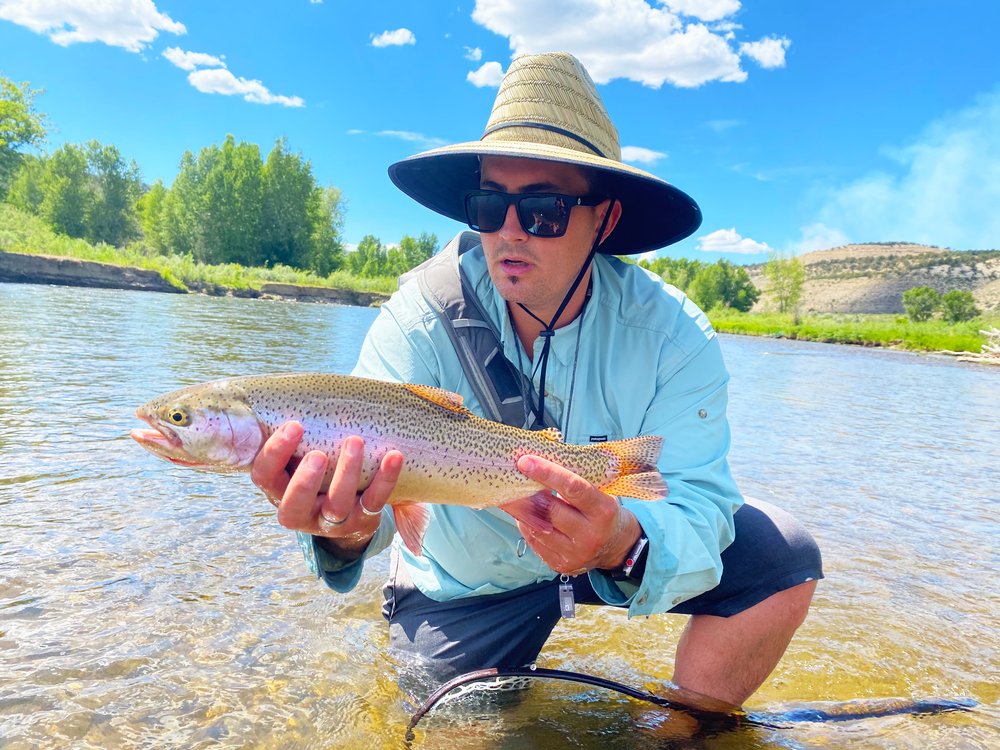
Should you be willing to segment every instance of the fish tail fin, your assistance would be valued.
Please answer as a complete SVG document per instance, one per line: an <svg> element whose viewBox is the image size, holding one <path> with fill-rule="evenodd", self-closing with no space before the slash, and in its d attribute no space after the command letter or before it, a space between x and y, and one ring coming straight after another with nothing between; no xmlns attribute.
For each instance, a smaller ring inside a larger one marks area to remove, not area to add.
<svg viewBox="0 0 1000 750"><path fill-rule="evenodd" d="M415 555L420 556L422 552L422 541L429 523L430 513L426 503L404 503L406 504L391 505L397 529L406 547Z"/></svg>
<svg viewBox="0 0 1000 750"><path fill-rule="evenodd" d="M600 488L609 494L621 495L646 500L660 500L668 495L668 487L656 465L662 448L662 436L650 435L602 444L599 449L609 454L618 475L608 484Z"/></svg>

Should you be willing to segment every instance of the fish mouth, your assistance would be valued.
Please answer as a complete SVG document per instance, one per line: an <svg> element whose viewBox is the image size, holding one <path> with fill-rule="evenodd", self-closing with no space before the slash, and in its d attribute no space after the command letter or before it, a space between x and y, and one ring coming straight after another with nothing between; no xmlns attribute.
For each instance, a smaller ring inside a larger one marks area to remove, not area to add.
<svg viewBox="0 0 1000 750"><path fill-rule="evenodd" d="M187 466L195 466L196 463L181 457L185 455L182 441L176 433L168 427L160 423L153 417L145 412L141 408L136 411L136 417L147 423L153 429L144 429L138 428L130 431L130 436L143 447L155 454L174 463Z"/></svg>

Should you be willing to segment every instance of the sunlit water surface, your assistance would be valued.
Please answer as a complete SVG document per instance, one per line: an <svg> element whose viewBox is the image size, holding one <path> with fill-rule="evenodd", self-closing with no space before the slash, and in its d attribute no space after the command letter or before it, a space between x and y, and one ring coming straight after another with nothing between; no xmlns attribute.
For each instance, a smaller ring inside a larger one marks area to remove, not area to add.
<svg viewBox="0 0 1000 750"><path fill-rule="evenodd" d="M399 687L379 609L386 556L369 564L357 590L338 596L308 575L293 536L276 525L273 509L243 476L217 476L176 468L153 458L128 438L136 405L165 390L222 376L297 370L349 371L375 311L358 308L115 291L0 284L0 748L327 748L400 747L413 702ZM446 708L421 722L414 748L995 748L1000 746L1000 661L997 512L1000 495L1000 369L955 364L944 358L741 337L723 337L731 377L732 465L746 493L777 503L798 515L816 535L824 551L826 572L809 618L778 669L748 704L752 710L778 711L801 704L885 696L972 697L981 703L973 712L745 730L685 742L668 739L686 731L685 719L601 690L540 683L509 707ZM667 680L684 617L662 616L628 621L621 612L582 607L575 621L558 626L538 665L589 672L640 687Z"/></svg>

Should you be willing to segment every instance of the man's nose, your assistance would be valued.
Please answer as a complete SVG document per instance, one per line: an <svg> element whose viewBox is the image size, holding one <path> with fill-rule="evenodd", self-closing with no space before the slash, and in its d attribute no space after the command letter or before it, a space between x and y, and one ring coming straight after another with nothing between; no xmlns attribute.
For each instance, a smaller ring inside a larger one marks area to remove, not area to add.
<svg viewBox="0 0 1000 750"><path fill-rule="evenodd" d="M529 237L522 227L514 204L509 204L507 208L504 221L499 230L500 236L505 240L525 240Z"/></svg>

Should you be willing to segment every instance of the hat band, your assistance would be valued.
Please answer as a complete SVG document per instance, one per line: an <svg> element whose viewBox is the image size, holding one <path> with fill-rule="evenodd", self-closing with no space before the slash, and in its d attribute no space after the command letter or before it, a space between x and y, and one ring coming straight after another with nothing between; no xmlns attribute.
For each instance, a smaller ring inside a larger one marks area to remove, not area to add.
<svg viewBox="0 0 1000 750"><path fill-rule="evenodd" d="M535 128L559 134L576 141L589 149L602 158L607 158L605 154L591 142L568 130L555 126L547 124L528 121L515 121L497 124L486 129L481 139L482 140L492 133L505 128L520 127L526 127Z"/></svg>

